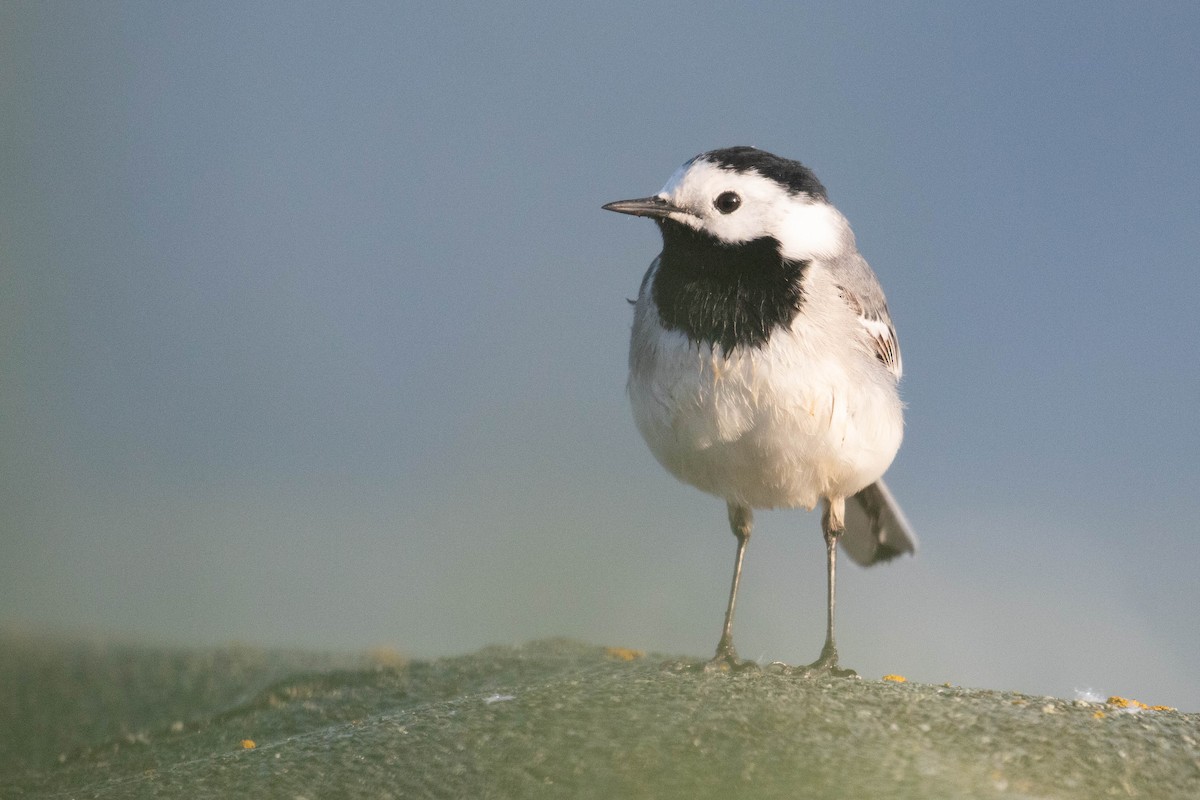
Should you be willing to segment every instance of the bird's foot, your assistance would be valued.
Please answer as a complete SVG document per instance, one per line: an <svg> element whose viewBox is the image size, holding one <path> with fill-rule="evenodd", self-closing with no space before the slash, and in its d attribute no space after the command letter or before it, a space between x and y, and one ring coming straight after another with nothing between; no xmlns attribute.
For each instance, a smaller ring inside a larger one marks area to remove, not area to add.
<svg viewBox="0 0 1200 800"><path fill-rule="evenodd" d="M842 668L836 661L828 662L819 659L811 664L798 668L798 674L806 678L822 677L827 676L841 678L853 678L857 679L860 677L856 671L850 668Z"/></svg>
<svg viewBox="0 0 1200 800"><path fill-rule="evenodd" d="M717 650L717 654L710 660L706 662L690 661L672 661L664 662L661 666L662 670L672 672L682 673L729 674L758 670L759 666L756 662L739 659L735 651L731 648Z"/></svg>
<svg viewBox="0 0 1200 800"><path fill-rule="evenodd" d="M703 671L708 674L725 673L736 673L759 670L759 666L756 662L737 658L735 653L731 652L726 654L719 654L701 666Z"/></svg>
<svg viewBox="0 0 1200 800"><path fill-rule="evenodd" d="M848 678L860 678L857 672L852 669L839 667L837 649L827 644L818 659L810 664L802 666L793 666L777 662L771 663L770 668L774 673L805 678L829 677Z"/></svg>

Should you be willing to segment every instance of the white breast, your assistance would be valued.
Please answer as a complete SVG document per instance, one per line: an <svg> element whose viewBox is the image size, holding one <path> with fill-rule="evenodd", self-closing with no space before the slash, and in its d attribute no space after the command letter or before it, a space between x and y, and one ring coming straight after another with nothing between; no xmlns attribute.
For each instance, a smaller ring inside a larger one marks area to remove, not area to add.
<svg viewBox="0 0 1200 800"><path fill-rule="evenodd" d="M902 436L902 408L893 376L856 339L857 319L840 303L814 303L814 293L837 290L817 284L807 287L808 303L789 331L776 331L763 349L740 348L728 356L706 344L691 343L682 333L664 330L649 296L652 276L648 275L637 304L630 355L629 391L636 425L658 461L679 479L709 493L755 508L812 507L824 496L850 496L881 477L898 451ZM814 318L812 308L827 308L826 317Z"/></svg>

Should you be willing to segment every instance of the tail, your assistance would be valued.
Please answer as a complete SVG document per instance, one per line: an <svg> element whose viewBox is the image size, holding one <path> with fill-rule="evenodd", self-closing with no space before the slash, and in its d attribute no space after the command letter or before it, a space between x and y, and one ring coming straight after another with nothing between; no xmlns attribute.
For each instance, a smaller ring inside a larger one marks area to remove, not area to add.
<svg viewBox="0 0 1200 800"><path fill-rule="evenodd" d="M846 553L857 563L863 566L869 566L882 561L888 561L901 554L915 552L917 543L916 537L903 513L883 481L879 480L850 498L846 504L845 528L839 539Z"/></svg>

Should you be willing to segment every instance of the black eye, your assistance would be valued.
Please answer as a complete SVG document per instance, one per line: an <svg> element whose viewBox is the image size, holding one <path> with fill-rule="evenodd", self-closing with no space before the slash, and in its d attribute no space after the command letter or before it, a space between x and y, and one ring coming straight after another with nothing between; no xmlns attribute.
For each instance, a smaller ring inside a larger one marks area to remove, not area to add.
<svg viewBox="0 0 1200 800"><path fill-rule="evenodd" d="M742 201L739 195L731 191L726 191L719 195L714 201L714 207L723 214L727 214L731 213L740 207Z"/></svg>

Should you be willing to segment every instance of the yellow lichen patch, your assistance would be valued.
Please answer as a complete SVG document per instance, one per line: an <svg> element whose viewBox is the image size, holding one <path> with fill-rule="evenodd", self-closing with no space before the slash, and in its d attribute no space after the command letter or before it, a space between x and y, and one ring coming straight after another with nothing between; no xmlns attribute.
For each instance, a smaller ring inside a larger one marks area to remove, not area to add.
<svg viewBox="0 0 1200 800"><path fill-rule="evenodd" d="M617 660L626 661L631 661L642 657L646 654L643 651L621 647L606 647L605 654L609 657Z"/></svg>
<svg viewBox="0 0 1200 800"><path fill-rule="evenodd" d="M406 665L409 661L396 647L385 645L370 648L365 655L370 665L377 669L398 668Z"/></svg>
<svg viewBox="0 0 1200 800"><path fill-rule="evenodd" d="M903 676L894 674L883 675L882 680L885 681L900 683L906 682L907 679Z"/></svg>
<svg viewBox="0 0 1200 800"><path fill-rule="evenodd" d="M1102 719L1107 716L1105 712L1097 710L1092 716L1096 719Z"/></svg>
<svg viewBox="0 0 1200 800"><path fill-rule="evenodd" d="M1129 709L1159 711L1177 711L1175 708L1163 705L1150 706L1139 701L1118 696L1113 696L1108 698L1107 703L1112 706L1124 709Z"/></svg>
<svg viewBox="0 0 1200 800"><path fill-rule="evenodd" d="M254 740L250 739L243 739L240 743L241 747L246 750L256 749L256 744Z"/></svg>
<svg viewBox="0 0 1200 800"><path fill-rule="evenodd" d="M1145 710L1149 708L1147 705L1136 700L1129 699L1118 696L1112 696L1107 699L1107 704L1120 708L1129 709L1133 708Z"/></svg>

